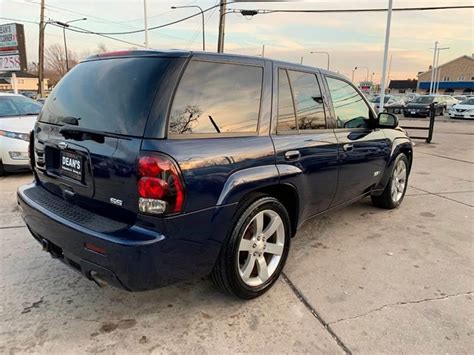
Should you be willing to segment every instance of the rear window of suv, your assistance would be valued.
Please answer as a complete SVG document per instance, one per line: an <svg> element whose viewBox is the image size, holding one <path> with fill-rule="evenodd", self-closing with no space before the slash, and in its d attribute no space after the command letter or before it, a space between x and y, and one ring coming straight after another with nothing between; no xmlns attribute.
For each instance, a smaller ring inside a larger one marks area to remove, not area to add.
<svg viewBox="0 0 474 355"><path fill-rule="evenodd" d="M134 136L143 136L146 122L152 106L156 91L164 74L170 65L172 58L141 58L115 58L82 62L71 70L59 83L48 98L40 116L39 121L58 125L71 124L90 129L106 132Z"/></svg>
<svg viewBox="0 0 474 355"><path fill-rule="evenodd" d="M187 67L178 87L170 113L169 133L174 135L205 134L255 134L257 130L262 87L263 71L261 67L237 64L196 61L191 61Z"/></svg>

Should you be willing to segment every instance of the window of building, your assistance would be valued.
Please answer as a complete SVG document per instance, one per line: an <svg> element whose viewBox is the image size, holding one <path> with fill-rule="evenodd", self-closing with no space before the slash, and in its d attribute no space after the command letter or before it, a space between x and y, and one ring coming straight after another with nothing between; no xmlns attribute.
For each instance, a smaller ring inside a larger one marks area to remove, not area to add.
<svg viewBox="0 0 474 355"><path fill-rule="evenodd" d="M173 134L250 133L256 133L258 122L262 85L263 71L261 67L223 63L192 61L187 67L178 87L171 110L169 132Z"/></svg>
<svg viewBox="0 0 474 355"><path fill-rule="evenodd" d="M278 116L277 131L280 132L295 131L297 126L296 123L295 113L293 100L288 77L286 70L280 68L279 73L278 98Z"/></svg>
<svg viewBox="0 0 474 355"><path fill-rule="evenodd" d="M327 81L336 117L338 128L366 128L369 126L370 110L363 98L352 85L345 81L327 76Z"/></svg>
<svg viewBox="0 0 474 355"><path fill-rule="evenodd" d="M299 130L324 129L326 128L325 114L323 100L320 88L315 74L301 72L288 70L296 111L297 122Z"/></svg>
<svg viewBox="0 0 474 355"><path fill-rule="evenodd" d="M444 81L446 82L450 80L449 76L444 76L443 78L443 82Z"/></svg>
<svg viewBox="0 0 474 355"><path fill-rule="evenodd" d="M464 74L461 74L458 78L459 81L464 81Z"/></svg>

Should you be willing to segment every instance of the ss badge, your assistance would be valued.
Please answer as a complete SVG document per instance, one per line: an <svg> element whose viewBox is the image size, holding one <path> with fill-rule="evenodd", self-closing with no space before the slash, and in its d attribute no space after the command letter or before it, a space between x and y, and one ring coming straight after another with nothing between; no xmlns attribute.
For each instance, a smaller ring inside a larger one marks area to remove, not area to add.
<svg viewBox="0 0 474 355"><path fill-rule="evenodd" d="M111 197L110 199L110 203L114 204L115 205L122 206L123 202L122 200Z"/></svg>

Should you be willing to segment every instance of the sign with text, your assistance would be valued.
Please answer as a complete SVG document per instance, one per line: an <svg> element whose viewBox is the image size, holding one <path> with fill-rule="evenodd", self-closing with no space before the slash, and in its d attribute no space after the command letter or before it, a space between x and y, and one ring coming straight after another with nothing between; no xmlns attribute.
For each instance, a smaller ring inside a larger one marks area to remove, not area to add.
<svg viewBox="0 0 474 355"><path fill-rule="evenodd" d="M27 65L24 30L23 25L14 23L12 24L0 24L0 71L27 71Z"/></svg>
<svg viewBox="0 0 474 355"><path fill-rule="evenodd" d="M0 55L0 71L20 71L21 69L20 61L20 57L17 53L13 55Z"/></svg>

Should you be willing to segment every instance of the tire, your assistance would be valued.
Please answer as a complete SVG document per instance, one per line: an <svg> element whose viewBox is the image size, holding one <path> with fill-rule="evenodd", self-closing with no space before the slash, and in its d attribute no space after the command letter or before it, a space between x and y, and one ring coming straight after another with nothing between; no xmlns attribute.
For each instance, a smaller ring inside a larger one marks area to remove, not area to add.
<svg viewBox="0 0 474 355"><path fill-rule="evenodd" d="M387 209L393 209L399 207L402 202L403 201L408 184L409 170L409 164L407 156L402 153L397 156L393 166L393 169L391 173L390 179L381 195L371 195L372 202L375 206ZM403 173L400 169L404 169Z"/></svg>
<svg viewBox="0 0 474 355"><path fill-rule="evenodd" d="M4 176L6 173L4 166L1 160L0 163L0 176Z"/></svg>
<svg viewBox="0 0 474 355"><path fill-rule="evenodd" d="M223 291L242 299L253 299L267 292L277 280L285 264L289 251L291 235L291 227L289 215L285 207L275 198L262 194L257 194L248 199L238 210L231 229L224 243L211 275L213 282ZM270 225L275 226L273 233L267 229ZM259 225L262 232L258 233ZM266 229L268 234L264 239Z"/></svg>
<svg viewBox="0 0 474 355"><path fill-rule="evenodd" d="M409 115L405 113L403 113L404 118L405 117L409 117Z"/></svg>

